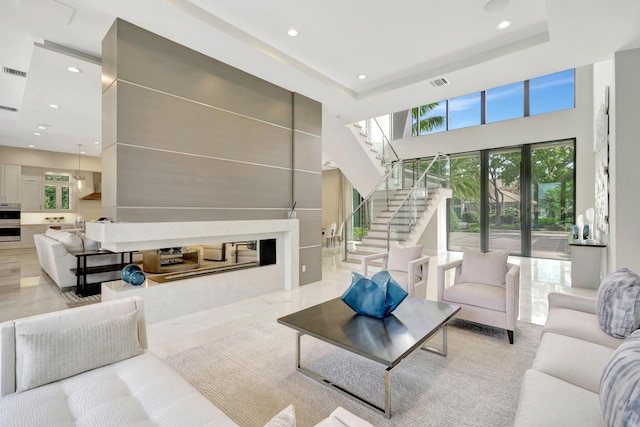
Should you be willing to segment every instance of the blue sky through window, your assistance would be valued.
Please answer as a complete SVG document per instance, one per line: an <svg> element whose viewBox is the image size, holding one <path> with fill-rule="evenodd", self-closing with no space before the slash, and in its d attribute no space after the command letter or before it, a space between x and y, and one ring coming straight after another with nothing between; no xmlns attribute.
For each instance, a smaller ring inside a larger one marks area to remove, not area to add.
<svg viewBox="0 0 640 427"><path fill-rule="evenodd" d="M574 69L564 71L536 78L530 80L530 115L539 114L567 109L574 108L575 104L574 85Z"/></svg>
<svg viewBox="0 0 640 427"><path fill-rule="evenodd" d="M524 82L515 83L488 90L486 92L486 123L491 123L516 118L524 117Z"/></svg>
<svg viewBox="0 0 640 427"><path fill-rule="evenodd" d="M573 108L575 107L575 73L574 68L529 80L529 116ZM490 123L524 117L524 81L486 90L486 123ZM481 124L481 92L456 97L449 100L448 130L452 130ZM446 101L440 101L436 108L421 115L421 122L426 118L439 115L446 117ZM444 125L428 130L422 126L418 134L422 135L447 130Z"/></svg>
<svg viewBox="0 0 640 427"><path fill-rule="evenodd" d="M480 92L449 99L449 130L456 129L472 126L476 126L481 124L481 96Z"/></svg>

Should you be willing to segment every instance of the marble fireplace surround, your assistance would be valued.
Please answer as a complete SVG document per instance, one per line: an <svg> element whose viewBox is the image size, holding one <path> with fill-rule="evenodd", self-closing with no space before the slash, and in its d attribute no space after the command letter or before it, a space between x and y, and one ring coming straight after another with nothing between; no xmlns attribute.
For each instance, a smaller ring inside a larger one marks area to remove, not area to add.
<svg viewBox="0 0 640 427"><path fill-rule="evenodd" d="M292 290L299 287L299 221L295 219L273 220L213 221L137 223L86 223L86 233L88 238L101 242L101 247L116 252L158 249L162 248L249 240L276 239L276 264L218 274L202 276L162 283L147 280L142 286L133 286L120 280L102 283L102 299L106 301L137 295L144 298L147 320L151 323L275 291Z"/></svg>

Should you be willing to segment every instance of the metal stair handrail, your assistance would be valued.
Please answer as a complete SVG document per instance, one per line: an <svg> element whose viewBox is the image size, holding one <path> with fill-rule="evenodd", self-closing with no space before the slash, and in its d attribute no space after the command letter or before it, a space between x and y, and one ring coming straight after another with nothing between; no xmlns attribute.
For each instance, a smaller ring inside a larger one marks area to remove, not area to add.
<svg viewBox="0 0 640 427"><path fill-rule="evenodd" d="M387 165L385 153L385 148L388 147L393 155L394 158L391 159L390 163L393 163L395 161L399 161L400 159L397 153L391 144L384 131L379 123L375 117L372 119L380 130L380 132L383 138L382 153L383 160L383 164Z"/></svg>
<svg viewBox="0 0 640 427"><path fill-rule="evenodd" d="M389 187L388 183L390 179L396 171L401 170L403 163L402 159L399 159L389 171L384 176L380 181L368 194L362 201L343 222L343 233L348 236L348 223L353 220L353 217L362 209L364 205L368 203L377 191L381 190L381 187L386 184L387 197L387 205L389 201ZM344 256L346 259L348 252L348 238L344 238Z"/></svg>
<svg viewBox="0 0 640 427"><path fill-rule="evenodd" d="M426 180L434 164L443 158L450 162L450 156L439 152L437 154L413 186L398 208L393 213L387 225L387 250L390 250L391 232L391 228L394 221L407 202L408 200L412 205L416 199L412 197L423 181L425 182L425 192L424 196L425 208L429 194L428 187ZM411 230L415 224L410 216L408 224ZM445 178L445 186L449 187L448 173ZM438 180L442 180L440 171L438 171L437 178ZM413 212L412 208L409 212Z"/></svg>

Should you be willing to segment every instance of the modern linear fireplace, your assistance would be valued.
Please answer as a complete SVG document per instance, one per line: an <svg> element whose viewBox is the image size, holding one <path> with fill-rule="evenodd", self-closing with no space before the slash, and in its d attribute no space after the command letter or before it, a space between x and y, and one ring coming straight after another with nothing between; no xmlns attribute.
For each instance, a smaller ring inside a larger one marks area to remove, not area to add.
<svg viewBox="0 0 640 427"><path fill-rule="evenodd" d="M162 248L209 245L230 242L256 241L256 248L262 254L257 262L259 268L246 268L223 274L202 275L164 283L148 280L141 286L134 286L120 281L102 283L102 301L137 296L144 297L147 320L151 323L177 316L191 313L280 290L293 290L299 288L299 221L295 219L278 220L222 221L153 223L87 223L87 237L100 242L103 248L116 252L155 250Z"/></svg>

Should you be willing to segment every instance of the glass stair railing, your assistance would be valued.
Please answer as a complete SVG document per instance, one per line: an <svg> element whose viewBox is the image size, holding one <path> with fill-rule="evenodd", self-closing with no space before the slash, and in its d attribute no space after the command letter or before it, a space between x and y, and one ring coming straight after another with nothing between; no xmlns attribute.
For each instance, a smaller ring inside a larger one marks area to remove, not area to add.
<svg viewBox="0 0 640 427"><path fill-rule="evenodd" d="M370 147L369 150L376 154L376 158L388 173L395 162L400 160L386 135L389 131L388 126L380 121L389 121L389 116L387 115L354 123L354 126L360 129L360 135L365 138L365 143Z"/></svg>
<svg viewBox="0 0 640 427"><path fill-rule="evenodd" d="M344 222L344 261L359 263L362 256L387 251L391 242L402 244L407 239L424 211L428 208L430 195L439 187L449 187L449 158L441 153L434 157L407 161L399 160L390 164L388 172L379 183Z"/></svg>

